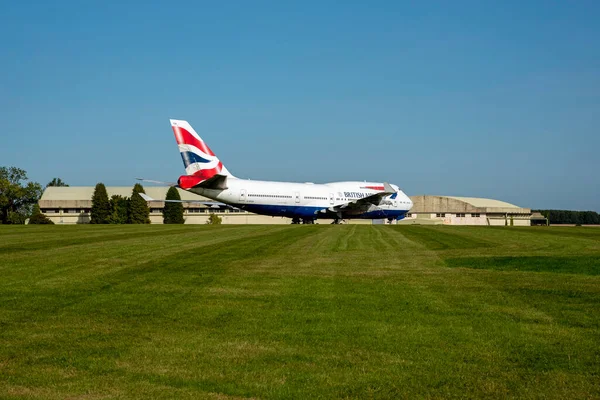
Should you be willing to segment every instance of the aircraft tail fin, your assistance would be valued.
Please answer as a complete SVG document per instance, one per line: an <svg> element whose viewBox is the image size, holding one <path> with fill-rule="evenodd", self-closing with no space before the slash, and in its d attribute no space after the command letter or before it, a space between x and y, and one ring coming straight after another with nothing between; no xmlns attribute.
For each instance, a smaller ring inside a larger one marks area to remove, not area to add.
<svg viewBox="0 0 600 400"><path fill-rule="evenodd" d="M216 175L220 175L230 177L234 177L218 158L199 136L187 121L170 119L170 122L175 136L187 175L197 177L202 181L212 178Z"/></svg>

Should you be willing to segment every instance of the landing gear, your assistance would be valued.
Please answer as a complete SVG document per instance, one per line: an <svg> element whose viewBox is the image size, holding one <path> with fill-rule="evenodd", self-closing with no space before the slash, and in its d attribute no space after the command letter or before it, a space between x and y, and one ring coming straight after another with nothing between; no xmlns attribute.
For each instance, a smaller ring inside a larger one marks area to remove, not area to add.
<svg viewBox="0 0 600 400"><path fill-rule="evenodd" d="M292 224L314 224L314 219L306 218L302 218L302 219L298 217L294 217L293 219L292 217Z"/></svg>
<svg viewBox="0 0 600 400"><path fill-rule="evenodd" d="M388 224L393 224L394 218L388 218Z"/></svg>
<svg viewBox="0 0 600 400"><path fill-rule="evenodd" d="M336 219L335 218L331 224L343 224L346 222L343 219L337 218Z"/></svg>

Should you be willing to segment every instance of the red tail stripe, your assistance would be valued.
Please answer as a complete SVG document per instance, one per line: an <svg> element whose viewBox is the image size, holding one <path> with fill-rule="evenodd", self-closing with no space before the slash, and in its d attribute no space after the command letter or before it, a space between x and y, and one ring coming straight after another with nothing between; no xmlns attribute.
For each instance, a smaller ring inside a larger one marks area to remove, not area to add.
<svg viewBox="0 0 600 400"><path fill-rule="evenodd" d="M189 189L194 187L199 184L204 180L203 178L192 175L185 175L180 177L178 181L179 186L183 189Z"/></svg>
<svg viewBox="0 0 600 400"><path fill-rule="evenodd" d="M210 149L203 141L199 140L189 132L185 129L177 126L173 126L173 129L177 143L180 144L187 144L192 145L196 147L205 153L212 156L216 155L210 150Z"/></svg>

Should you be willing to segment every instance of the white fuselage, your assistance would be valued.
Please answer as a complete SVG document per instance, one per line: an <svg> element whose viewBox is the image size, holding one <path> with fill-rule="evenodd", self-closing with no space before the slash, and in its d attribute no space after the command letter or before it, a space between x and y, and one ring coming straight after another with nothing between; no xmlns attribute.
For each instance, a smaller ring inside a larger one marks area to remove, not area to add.
<svg viewBox="0 0 600 400"><path fill-rule="evenodd" d="M189 190L197 194L252 212L266 215L305 219L329 218L342 219L355 218L374 219L379 218L402 219L412 206L411 200L395 185L391 185L397 193L384 197L378 205L370 204L353 207L334 209L336 207L381 192L384 183L368 182L338 182L323 184L246 180L228 177L227 182L227 189L220 190L195 187Z"/></svg>

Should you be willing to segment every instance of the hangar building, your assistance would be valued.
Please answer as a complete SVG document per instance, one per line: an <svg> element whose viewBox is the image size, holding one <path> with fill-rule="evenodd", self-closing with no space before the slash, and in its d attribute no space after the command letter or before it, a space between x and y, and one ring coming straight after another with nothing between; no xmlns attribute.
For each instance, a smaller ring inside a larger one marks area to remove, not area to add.
<svg viewBox="0 0 600 400"><path fill-rule="evenodd" d="M530 226L532 219L537 220L541 215L533 215L531 209L520 207L503 201L480 198L423 195L418 196L411 196L413 206L410 212L402 223L407 224L435 224L458 225L521 226Z"/></svg>

